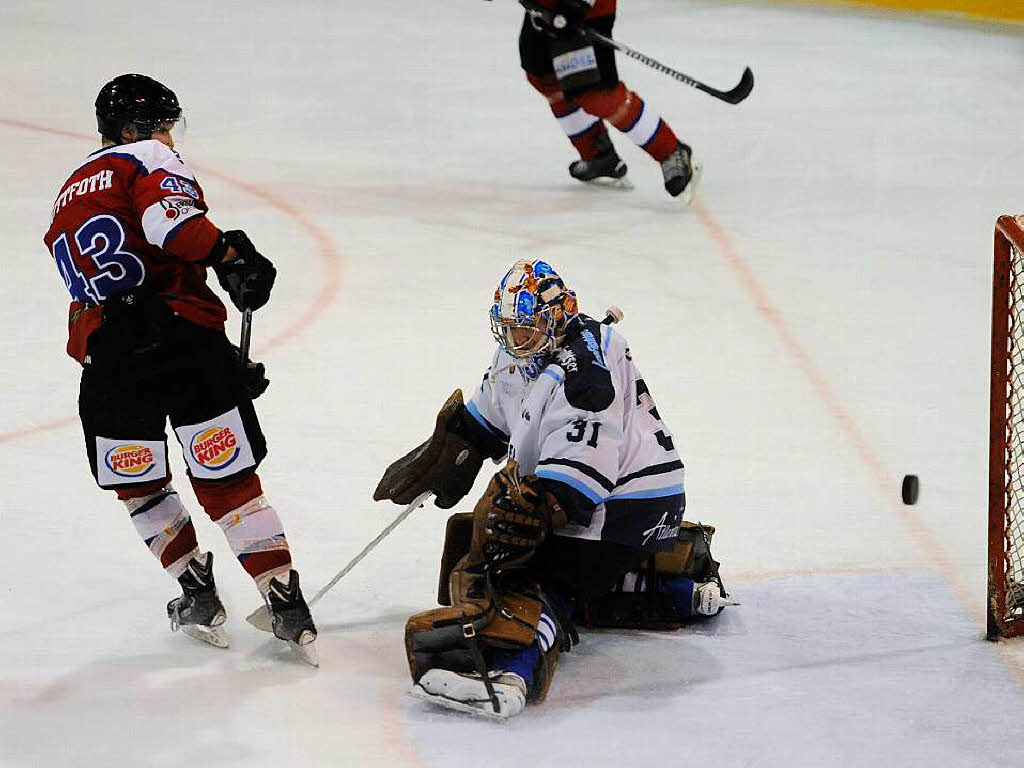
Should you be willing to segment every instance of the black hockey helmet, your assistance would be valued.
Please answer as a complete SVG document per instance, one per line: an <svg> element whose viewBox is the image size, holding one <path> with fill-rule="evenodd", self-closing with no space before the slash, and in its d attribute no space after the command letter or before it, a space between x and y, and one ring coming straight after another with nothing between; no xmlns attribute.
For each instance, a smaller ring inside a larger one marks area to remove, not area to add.
<svg viewBox="0 0 1024 768"><path fill-rule="evenodd" d="M121 143L121 130L127 124L135 124L141 138L150 138L156 127L162 123L175 122L180 119L182 112L175 93L154 79L140 74L122 74L103 86L95 101L98 131L105 138L117 143Z"/></svg>

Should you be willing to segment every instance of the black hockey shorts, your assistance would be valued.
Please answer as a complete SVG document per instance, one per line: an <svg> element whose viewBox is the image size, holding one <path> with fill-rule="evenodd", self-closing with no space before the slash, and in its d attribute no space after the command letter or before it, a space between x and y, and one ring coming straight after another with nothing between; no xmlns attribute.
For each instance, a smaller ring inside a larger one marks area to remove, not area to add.
<svg viewBox="0 0 1024 768"><path fill-rule="evenodd" d="M637 568L652 555L648 551L611 542L556 536L550 536L537 550L526 566L532 576L544 586L554 590L565 599L595 599L608 592L624 574Z"/></svg>
<svg viewBox="0 0 1024 768"><path fill-rule="evenodd" d="M560 43L535 28L526 14L519 37L519 48L521 67L527 73L538 76L554 75L553 57L560 52ZM619 82L619 78L613 49L604 45L594 44L593 48L599 74L599 81L589 88L611 88ZM616 16L610 15L586 20L585 25L610 38ZM575 94L567 93L567 98L584 91L579 91ZM591 45L584 41L582 45Z"/></svg>
<svg viewBox="0 0 1024 768"><path fill-rule="evenodd" d="M80 387L79 410L90 466L99 487L112 490L170 477L165 426L169 418L190 475L207 481L227 478L256 468L266 455L266 442L252 404L245 390L238 359L225 334L176 318L163 334L160 347L143 353L101 354L83 368Z"/></svg>

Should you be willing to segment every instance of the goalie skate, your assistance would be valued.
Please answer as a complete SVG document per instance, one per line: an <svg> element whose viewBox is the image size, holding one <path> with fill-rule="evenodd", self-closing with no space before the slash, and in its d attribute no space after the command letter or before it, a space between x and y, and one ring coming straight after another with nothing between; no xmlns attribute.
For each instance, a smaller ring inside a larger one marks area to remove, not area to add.
<svg viewBox="0 0 1024 768"><path fill-rule="evenodd" d="M205 561L193 557L178 580L183 590L183 595L170 601L166 607L172 631L180 629L189 636L216 647L228 648L230 644L228 636L223 626L226 620L226 612L217 593L212 571L213 557L212 553L205 553Z"/></svg>
<svg viewBox="0 0 1024 768"><path fill-rule="evenodd" d="M448 709L502 721L519 714L525 706L527 686L522 677L512 672L494 671L489 674L498 706L497 712L482 679L477 673L462 673L441 669L429 669L419 680L409 692L412 697L432 703Z"/></svg>

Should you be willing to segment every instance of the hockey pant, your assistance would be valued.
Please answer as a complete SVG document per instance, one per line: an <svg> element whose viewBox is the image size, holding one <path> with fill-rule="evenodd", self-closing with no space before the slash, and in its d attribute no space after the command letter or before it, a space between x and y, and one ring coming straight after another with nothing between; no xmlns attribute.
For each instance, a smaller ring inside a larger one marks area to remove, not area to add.
<svg viewBox="0 0 1024 768"><path fill-rule="evenodd" d="M165 426L169 419L181 448L195 494L209 517L220 525L241 564L263 591L272 576L286 574L292 565L287 542L279 517L263 496L256 469L266 454L266 443L231 346L224 334L177 318L164 328L158 345L141 355L126 353L101 337L91 350L93 361L83 368L79 407L90 465L99 487L114 490L126 505L140 537L170 575L178 577L191 557L199 552L194 525L171 483Z"/></svg>
<svg viewBox="0 0 1024 768"><path fill-rule="evenodd" d="M520 40L520 60L530 84L547 99L550 109L566 135L585 161L593 158L607 133L604 123L605 119L658 162L665 160L677 146L678 139L668 124L635 93L619 80L613 52L610 48L581 41L582 50L592 54L596 81L582 88L566 90L556 73L552 58L552 40L532 27L528 19L524 19ZM610 37L614 19L614 15L588 20L587 24L602 34ZM571 51L560 55L572 57Z"/></svg>

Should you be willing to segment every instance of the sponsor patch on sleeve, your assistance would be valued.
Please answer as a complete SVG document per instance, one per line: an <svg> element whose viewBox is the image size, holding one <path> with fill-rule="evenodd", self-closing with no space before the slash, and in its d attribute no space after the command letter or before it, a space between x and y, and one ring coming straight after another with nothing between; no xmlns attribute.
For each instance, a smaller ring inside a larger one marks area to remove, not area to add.
<svg viewBox="0 0 1024 768"><path fill-rule="evenodd" d="M104 487L151 481L167 477L166 443L162 441L151 441L126 439L118 440L96 436L97 480L100 486Z"/></svg>
<svg viewBox="0 0 1024 768"><path fill-rule="evenodd" d="M186 463L194 477L202 479L217 479L233 475L256 464L238 409L235 408L222 415L198 424L181 426L175 429Z"/></svg>
<svg viewBox="0 0 1024 768"><path fill-rule="evenodd" d="M183 222L196 216L204 214L203 210L197 206L196 200L189 196L181 195L172 195L161 199L147 208L142 217L142 225L148 242L159 247L163 247L169 233Z"/></svg>

